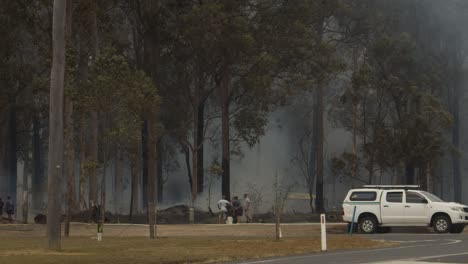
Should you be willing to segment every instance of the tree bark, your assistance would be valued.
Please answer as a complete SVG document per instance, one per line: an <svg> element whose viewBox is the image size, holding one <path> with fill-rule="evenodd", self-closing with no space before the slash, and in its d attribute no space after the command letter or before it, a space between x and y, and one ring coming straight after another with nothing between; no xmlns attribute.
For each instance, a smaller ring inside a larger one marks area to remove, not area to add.
<svg viewBox="0 0 468 264"><path fill-rule="evenodd" d="M222 193L229 201L230 197L230 149L229 112L229 80L226 74L221 81L221 85L220 89L221 91L221 95L222 121L222 171Z"/></svg>
<svg viewBox="0 0 468 264"><path fill-rule="evenodd" d="M156 195L157 163L157 137L155 129L155 117L150 115L148 122L148 139L147 143L148 155L148 180L147 189L148 199L147 197L148 205L147 204L148 211L149 237L151 239L156 239L156 229L155 225L156 215Z"/></svg>
<svg viewBox="0 0 468 264"><path fill-rule="evenodd" d="M66 14L66 1L58 0L54 0L53 15L53 57L51 73L50 101L49 112L49 135L48 168L48 197L47 220L47 235L48 241L47 248L53 250L60 250L61 246L61 227L60 223L62 194L61 189L61 177L63 177L63 100L64 82L65 60L65 36Z"/></svg>
<svg viewBox="0 0 468 264"><path fill-rule="evenodd" d="M66 104L65 102L66 110L65 118L66 120L65 125L66 127L65 131L66 147L66 163L67 185L67 207L65 223L65 237L68 237L70 232L70 224L72 212L74 201L74 153L73 140L74 136L73 129L73 120L72 116L73 108L73 104L70 98L66 98ZM72 1L68 0L67 5Z"/></svg>
<svg viewBox="0 0 468 264"><path fill-rule="evenodd" d="M316 106L317 118L316 116L317 123L316 127L317 145L317 155L316 153L317 161L317 171L316 194L316 211L320 213L324 212L323 182L324 172L323 170L324 166L324 155L323 151L324 141L324 126L323 121L324 103L323 86L320 82L317 87Z"/></svg>
<svg viewBox="0 0 468 264"><path fill-rule="evenodd" d="M193 184L192 179L191 169L190 162L190 151L188 146L184 145L183 148L185 159L185 160L187 171L188 180L189 184L189 188L192 189Z"/></svg>
<svg viewBox="0 0 468 264"><path fill-rule="evenodd" d="M74 204L74 159L74 134L73 111L73 103L70 96L65 97L65 144L66 166L67 188L67 203L66 208L65 229L64 233L65 237L69 237L70 231L70 225ZM66 45L70 44L71 40L72 28L72 13L73 9L72 0L66 0Z"/></svg>
<svg viewBox="0 0 468 264"><path fill-rule="evenodd" d="M92 163L93 163L90 169L89 192L89 205L93 201L97 203L98 194L97 185L97 168L99 163L98 154L98 125L98 114L96 110L91 112L91 118L90 122L91 130L91 154L90 152ZM92 40L91 42L92 50L92 60L94 61L98 55L98 40L97 17L97 4L94 0L91 4L92 11L90 15L91 36Z"/></svg>
<svg viewBox="0 0 468 264"><path fill-rule="evenodd" d="M33 124L32 147L32 193L33 191L32 207L35 209L40 209L42 201L42 196L44 189L44 183L45 181L44 176L42 152L42 144L40 132L40 126L38 113L33 113Z"/></svg>
<svg viewBox="0 0 468 264"><path fill-rule="evenodd" d="M132 153L131 164L131 179L132 177L131 184L131 195L130 212L129 216L131 222L133 214L138 211L138 206L139 202L138 199L139 195L138 192L139 188L140 168L141 164L140 166L141 161L139 157L140 157L141 147L139 142L138 144L138 148L136 151L136 153Z"/></svg>
<svg viewBox="0 0 468 264"><path fill-rule="evenodd" d="M123 189L122 191L123 181L122 183L123 176L124 162L121 150L117 150L117 153L115 163L115 186L114 195L115 211L117 218L117 222L120 223L120 216L122 212L122 205L121 207L122 201L122 197Z"/></svg>
<svg viewBox="0 0 468 264"><path fill-rule="evenodd" d="M79 149L80 156L79 160L80 164L79 193L79 204L80 212L84 212L86 210L85 199L86 176L87 171L86 168L86 150L85 129L85 118L82 116L80 119L80 130L79 141L80 151Z"/></svg>
<svg viewBox="0 0 468 264"><path fill-rule="evenodd" d="M198 104L197 115L198 115L197 122L197 136L196 145L198 150L197 153L197 189L198 193L203 193L205 183L204 178L204 133L203 135L204 129L204 115L205 101L201 99Z"/></svg>
<svg viewBox="0 0 468 264"><path fill-rule="evenodd" d="M453 118L452 131L452 144L456 150L460 150L460 123L459 110L460 112L459 105L459 95L460 93L458 88L459 84L455 82L454 95L452 101L452 105L453 109L452 114ZM461 173L460 158L460 154L454 151L452 155L453 180L454 192L454 202L462 202L462 184Z"/></svg>
<svg viewBox="0 0 468 264"><path fill-rule="evenodd" d="M100 219L101 217L101 223L104 224L105 222L106 201L106 196L107 178L106 176L108 164L109 150L109 144L106 139L105 141L104 139L103 148L104 146L103 153L103 166L101 182L101 211L100 209L101 214ZM106 121L103 122L106 123Z"/></svg>
<svg viewBox="0 0 468 264"><path fill-rule="evenodd" d="M149 161L149 141L148 136L149 138L148 129L148 121L145 121L141 130L142 146L142 183L143 187L148 185ZM143 206L146 207L148 203L147 197L148 198L147 188L143 188L142 190Z"/></svg>
<svg viewBox="0 0 468 264"><path fill-rule="evenodd" d="M409 163L407 163L405 168L406 184L414 184L415 172L415 168L413 164Z"/></svg>
<svg viewBox="0 0 468 264"><path fill-rule="evenodd" d="M193 127L193 137L192 160L192 205L196 198L198 192L197 187L198 189L198 160L199 162L198 153L199 153L198 148L199 132L200 134L199 127L199 121L198 108L200 101L200 88L198 84L195 87L194 95L192 103Z"/></svg>
<svg viewBox="0 0 468 264"><path fill-rule="evenodd" d="M323 213L324 211L323 183L324 179L324 116L324 91L323 93L324 85L324 80L319 79L317 83L317 87L315 108L313 113L316 113L315 135L317 140L316 165L317 169L316 176L316 208L315 208L318 213ZM317 45L321 45L323 36L325 17L320 17L315 29L317 35L315 41Z"/></svg>
<svg viewBox="0 0 468 264"><path fill-rule="evenodd" d="M29 204L30 186L31 174L31 170L30 166L31 164L30 153L28 152L26 157L25 158L23 174L23 184L22 205L22 219L24 224L28 223Z"/></svg>
<svg viewBox="0 0 468 264"><path fill-rule="evenodd" d="M309 163L308 168L308 183L309 199L310 197L309 204L312 212L314 212L314 204L313 193L315 180L317 173L316 168L317 156L316 158L317 151L317 147L318 137L316 129L317 123L317 116L315 104L314 102L313 116L312 125L312 135L311 140L309 160L308 163Z"/></svg>
<svg viewBox="0 0 468 264"><path fill-rule="evenodd" d="M10 96L9 118L8 127L8 140L7 149L8 149L7 153L8 161L7 165L8 179L8 195L12 197L13 200L17 198L17 166L18 159L17 161L17 115L16 100L16 96Z"/></svg>
<svg viewBox="0 0 468 264"><path fill-rule="evenodd" d="M163 144L160 138L160 142L161 143L157 144L157 149L156 153L157 157L157 163L156 168L157 166L157 171L156 175L157 175L156 184L157 190L156 188L157 202L159 203L163 202L164 197L163 194L164 186L165 182L163 178L163 163L164 161L162 156L163 150L161 145Z"/></svg>

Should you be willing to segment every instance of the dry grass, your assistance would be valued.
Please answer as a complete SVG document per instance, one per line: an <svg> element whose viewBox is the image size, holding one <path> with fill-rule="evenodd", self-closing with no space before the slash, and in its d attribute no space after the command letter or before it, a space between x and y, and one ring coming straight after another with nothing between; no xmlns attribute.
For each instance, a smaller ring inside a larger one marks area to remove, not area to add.
<svg viewBox="0 0 468 264"><path fill-rule="evenodd" d="M199 238L195 237L159 238L153 241L140 237L105 237L102 243L88 237L76 237L64 239L62 245L63 250L59 252L52 252L43 250L45 242L44 238L36 237L10 237L0 240L0 263L20 264L24 263L45 264L65 264L84 263L117 264L138 263L142 264L157 263L216 263L226 261L263 258L277 256L312 253L320 251L320 237L309 237L285 238L279 242L268 238L234 238L218 237L214 238L206 237ZM391 246L391 244L370 240L359 236L331 235L327 237L329 250L368 248Z"/></svg>

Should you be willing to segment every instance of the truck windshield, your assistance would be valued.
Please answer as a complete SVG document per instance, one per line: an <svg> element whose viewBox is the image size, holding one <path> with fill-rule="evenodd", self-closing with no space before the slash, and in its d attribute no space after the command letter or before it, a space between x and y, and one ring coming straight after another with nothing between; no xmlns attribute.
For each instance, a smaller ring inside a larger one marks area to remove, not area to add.
<svg viewBox="0 0 468 264"><path fill-rule="evenodd" d="M444 202L443 200L433 194L423 191L420 192L423 194L433 202Z"/></svg>

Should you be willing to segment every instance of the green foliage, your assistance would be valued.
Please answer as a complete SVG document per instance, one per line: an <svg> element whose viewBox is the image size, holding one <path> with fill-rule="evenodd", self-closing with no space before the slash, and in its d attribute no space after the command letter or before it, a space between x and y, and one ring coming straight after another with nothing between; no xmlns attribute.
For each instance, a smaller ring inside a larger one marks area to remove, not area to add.
<svg viewBox="0 0 468 264"><path fill-rule="evenodd" d="M221 166L218 161L215 161L208 169L208 171L212 176L220 178L219 177L222 175L223 171Z"/></svg>

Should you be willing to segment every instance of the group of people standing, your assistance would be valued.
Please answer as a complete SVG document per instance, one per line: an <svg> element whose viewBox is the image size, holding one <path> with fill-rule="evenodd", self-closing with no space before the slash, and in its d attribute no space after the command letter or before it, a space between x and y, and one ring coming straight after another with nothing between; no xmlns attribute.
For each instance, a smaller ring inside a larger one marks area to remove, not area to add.
<svg viewBox="0 0 468 264"><path fill-rule="evenodd" d="M10 196L8 196L7 199L6 203L4 202L3 201L1 197L0 200L0 222L3 218L3 215L4 209L8 216L8 220L11 224L13 222L14 208L14 204Z"/></svg>
<svg viewBox="0 0 468 264"><path fill-rule="evenodd" d="M251 201L247 194L244 194L243 201L241 201L238 196L232 197L231 201L226 200L226 198L223 194L221 201L220 199L217 205L220 211L219 218L219 223L225 223L228 217L233 217L233 223L242 223L242 216L245 215L246 221L248 223L252 222L251 210L250 205L251 205Z"/></svg>

